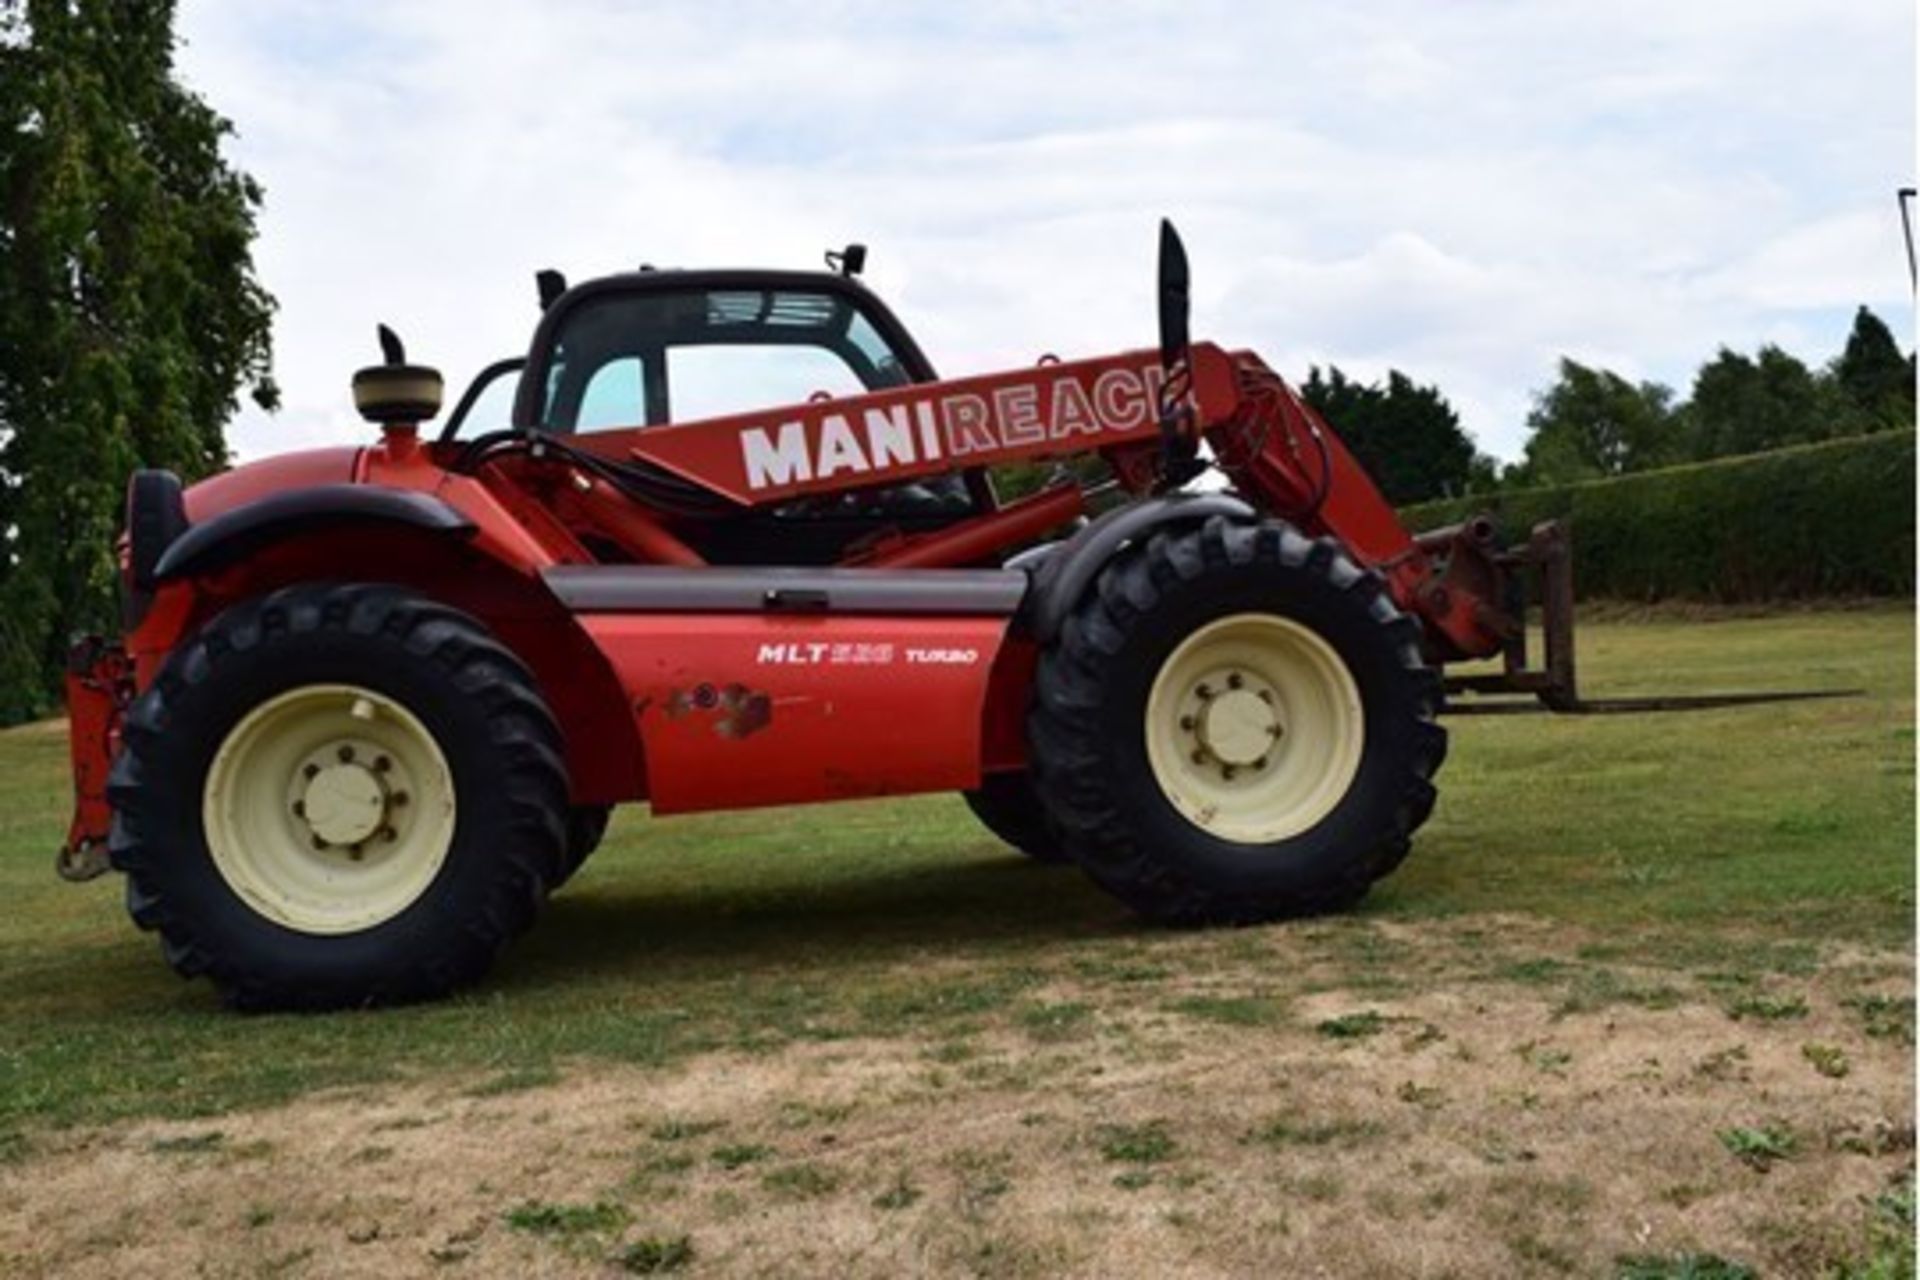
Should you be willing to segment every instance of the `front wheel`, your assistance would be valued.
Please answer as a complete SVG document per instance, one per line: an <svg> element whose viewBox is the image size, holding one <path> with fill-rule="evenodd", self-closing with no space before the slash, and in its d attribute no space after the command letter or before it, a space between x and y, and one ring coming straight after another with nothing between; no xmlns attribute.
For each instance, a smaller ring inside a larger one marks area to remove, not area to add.
<svg viewBox="0 0 1920 1280"><path fill-rule="evenodd" d="M1354 903L1401 861L1436 799L1430 780L1445 756L1446 736L1436 722L1441 684L1422 658L1418 625L1394 608L1378 576L1361 569L1330 539L1309 540L1281 523L1242 525L1215 518L1199 529L1161 534L1116 556L1040 658L1029 736L1037 792L1069 853L1096 881L1147 916L1173 923L1247 923L1335 909Z"/></svg>
<svg viewBox="0 0 1920 1280"><path fill-rule="evenodd" d="M480 976L510 939L525 929L564 865L567 785L557 728L524 667L472 617L386 586L301 585L232 607L183 642L130 711L108 793L115 809L109 856L128 877L127 902L136 924L159 932L168 961L184 976L206 975L238 1007L315 1009L412 1000L439 995Z"/></svg>

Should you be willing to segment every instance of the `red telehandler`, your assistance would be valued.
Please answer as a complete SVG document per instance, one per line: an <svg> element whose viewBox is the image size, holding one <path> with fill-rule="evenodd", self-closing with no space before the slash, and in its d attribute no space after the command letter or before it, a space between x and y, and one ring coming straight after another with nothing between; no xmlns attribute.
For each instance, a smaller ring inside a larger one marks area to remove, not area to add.
<svg viewBox="0 0 1920 1280"><path fill-rule="evenodd" d="M614 804L646 800L657 814L957 790L991 830L1036 859L1069 861L1148 918L1177 923L1254 922L1348 906L1397 865L1434 805L1445 663L1498 656L1503 666L1452 687L1515 692L1575 710L1567 543L1551 525L1504 549L1487 519L1412 536L1330 427L1254 354L1188 340L1185 251L1162 224L1158 347L943 381L890 310L856 280L865 250L829 255L829 272L644 270L572 286L547 271L529 354L483 372L433 441L419 430L440 408L441 381L382 327L385 361L354 376L356 407L382 430L378 444L295 453L245 465L186 488L166 471L132 477L123 545L124 638L76 645L67 679L77 811L60 866L72 877L123 871L130 913L182 975L207 975L238 1008L326 1008L429 998L476 979L595 846ZM998 502L989 471L1006 463L1101 458L1109 477L1088 485L1084 465L1020 501ZM1545 664L1527 664L1520 578L1543 582Z"/></svg>

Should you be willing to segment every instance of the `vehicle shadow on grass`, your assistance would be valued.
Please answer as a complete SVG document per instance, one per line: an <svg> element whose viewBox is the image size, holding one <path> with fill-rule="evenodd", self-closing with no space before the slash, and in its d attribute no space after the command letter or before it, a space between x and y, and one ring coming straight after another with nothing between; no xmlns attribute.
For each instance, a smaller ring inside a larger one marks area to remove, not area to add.
<svg viewBox="0 0 1920 1280"><path fill-rule="evenodd" d="M557 894L494 984L504 988L577 978L583 972L644 973L650 981L774 972L791 977L797 968L851 961L887 963L947 949L957 956L1009 958L1064 942L1156 932L1070 867L1038 865L1016 854L813 877L797 867L789 879L703 885L584 881Z"/></svg>

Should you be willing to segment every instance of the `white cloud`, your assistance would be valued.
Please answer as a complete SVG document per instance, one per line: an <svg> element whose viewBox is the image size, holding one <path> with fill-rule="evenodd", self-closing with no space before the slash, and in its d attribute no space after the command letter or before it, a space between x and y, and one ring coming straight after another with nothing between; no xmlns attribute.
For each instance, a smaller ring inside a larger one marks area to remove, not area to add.
<svg viewBox="0 0 1920 1280"><path fill-rule="evenodd" d="M1604 4L1080 4L635 6L588 0L530 6L422 0L376 5L189 0L181 15L185 75L238 125L233 154L268 187L258 264L282 307L275 336L287 407L275 418L247 412L231 434L242 456L369 434L346 407L347 374L373 356L372 323L387 319L456 383L493 357L522 349L534 318L531 271L556 265L578 278L639 263L811 265L824 247L858 237L874 246L871 276L949 373L1149 342L1152 221L1171 212L1187 233L1196 271L1196 331L1259 350L1290 376L1312 359L1371 377L1397 366L1446 390L1487 449L1515 453L1528 398L1563 353L1680 383L1713 348L1789 336L1809 360L1831 354L1857 301L1893 315L1908 302L1892 192L1913 170L1912 9L1891 3Z"/></svg>

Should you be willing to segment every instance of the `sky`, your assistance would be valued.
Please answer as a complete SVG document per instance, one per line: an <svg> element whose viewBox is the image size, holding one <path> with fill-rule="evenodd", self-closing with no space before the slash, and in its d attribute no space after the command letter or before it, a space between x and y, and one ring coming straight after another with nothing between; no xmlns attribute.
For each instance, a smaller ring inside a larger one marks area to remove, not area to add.
<svg viewBox="0 0 1920 1280"><path fill-rule="evenodd" d="M1679 387L1719 348L1777 343L1815 364L1837 353L1857 304L1872 305L1911 348L1914 314L1894 189L1915 182L1915 32L1912 0L1295 2L797 3L415 0L182 0L180 74L235 124L228 154L266 187L255 264L278 303L275 364L284 406L271 416L248 405L228 433L239 458L372 436L348 402L350 371L376 359L375 321L399 328L413 358L444 370L451 396L489 360L523 353L537 315L532 272L556 266L575 281L640 265L816 267L824 249L858 239L871 247L867 276L949 376L1152 345L1155 221L1174 217L1194 265L1194 334L1256 351L1290 379L1329 362L1366 381L1394 368L1443 389L1484 451L1517 458L1530 402L1564 355Z"/></svg>

